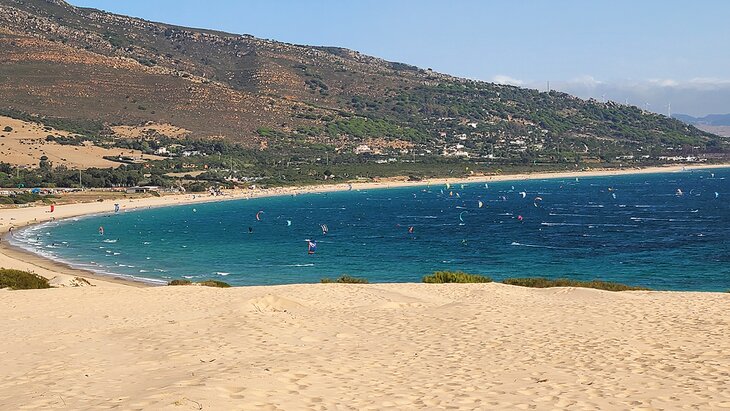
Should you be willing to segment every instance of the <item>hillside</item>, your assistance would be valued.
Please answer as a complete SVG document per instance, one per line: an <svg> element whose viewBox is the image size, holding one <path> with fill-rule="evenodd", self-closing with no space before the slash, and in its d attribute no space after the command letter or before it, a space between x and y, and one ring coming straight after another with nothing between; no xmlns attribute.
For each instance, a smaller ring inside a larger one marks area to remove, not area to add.
<svg viewBox="0 0 730 411"><path fill-rule="evenodd" d="M208 30L185 28L76 7L59 0L0 0L0 114L63 129L102 145L139 149L148 153L167 149L176 139L193 154L192 164L199 153L229 156L229 171L247 168L260 177L274 165L322 164L307 175L322 175L326 166L398 163L401 169L418 169L414 162L465 162L569 164L644 161L660 162L662 157L693 154L714 158L728 156L727 141L681 122L625 105L582 100L560 92L545 93L516 87L466 80L399 63L390 62L341 48L302 46ZM128 134L118 132L126 127L145 131ZM164 130L185 130L184 137ZM200 140L214 142L206 146Z"/></svg>

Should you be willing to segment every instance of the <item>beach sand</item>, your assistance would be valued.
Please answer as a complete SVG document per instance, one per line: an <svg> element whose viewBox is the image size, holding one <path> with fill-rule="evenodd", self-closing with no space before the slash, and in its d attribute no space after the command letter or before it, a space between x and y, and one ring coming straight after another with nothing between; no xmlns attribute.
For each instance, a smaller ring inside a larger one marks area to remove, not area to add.
<svg viewBox="0 0 730 411"><path fill-rule="evenodd" d="M585 289L532 289L496 284L313 284L223 289L203 287L95 287L0 292L0 319L3 330L0 369L0 409L84 409L205 410L254 409L270 410L495 409L644 409L721 409L730 407L730 293L610 292Z"/></svg>
<svg viewBox="0 0 730 411"><path fill-rule="evenodd" d="M609 292L575 288L533 289L497 284L318 284L218 289L203 287L132 287L5 248L0 249L0 267L28 269L52 279L60 288L23 291L0 290L0 323L2 327L0 374L0 409L143 409L148 410L307 409L618 409L730 409L730 294L681 292ZM93 213L112 212L113 201L58 206L52 215L45 206L0 210L0 229ZM347 189L347 185L249 191L218 197L182 195L118 201L125 210L202 201ZM484 177L466 182L530 178L573 177L575 173L562 175ZM412 185L402 180L355 185L355 189ZM87 277L95 287L72 287L75 276Z"/></svg>

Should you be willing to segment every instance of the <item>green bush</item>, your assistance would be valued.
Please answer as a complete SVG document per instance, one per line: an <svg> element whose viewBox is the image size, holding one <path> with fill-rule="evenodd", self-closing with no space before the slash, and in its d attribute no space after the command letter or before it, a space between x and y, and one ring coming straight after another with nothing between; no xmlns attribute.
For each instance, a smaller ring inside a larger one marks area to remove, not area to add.
<svg viewBox="0 0 730 411"><path fill-rule="evenodd" d="M480 275L470 274L459 271L455 272L447 271L438 271L430 275L424 276L422 280L425 283L487 283L492 282L492 278Z"/></svg>
<svg viewBox="0 0 730 411"><path fill-rule="evenodd" d="M216 280L206 280L198 283L194 283L189 280L185 279L177 279L169 282L168 283L169 286L178 286L197 285L210 287L225 288L232 287L227 283Z"/></svg>
<svg viewBox="0 0 730 411"><path fill-rule="evenodd" d="M221 281L215 280L207 280L205 281L199 282L198 284L202 286L212 287L223 288L227 288L231 287L230 284Z"/></svg>
<svg viewBox="0 0 730 411"><path fill-rule="evenodd" d="M188 184L184 185L186 192L198 193L205 192L207 191L210 185L209 183L203 182L195 182Z"/></svg>
<svg viewBox="0 0 730 411"><path fill-rule="evenodd" d="M0 271L0 288L9 288L13 290L34 289L42 289L51 288L47 278L45 278L33 273L19 270L1 268Z"/></svg>
<svg viewBox="0 0 730 411"><path fill-rule="evenodd" d="M334 279L326 278L322 278L320 282L323 283L340 283L361 284L368 284L368 279L354 277L347 275L343 275L338 278Z"/></svg>
<svg viewBox="0 0 730 411"><path fill-rule="evenodd" d="M596 280L590 281L582 281L562 278L554 280L538 277L532 278L511 278L503 281L504 284L536 288L563 287L573 287L590 288L611 291L649 290L647 288L631 286L619 283Z"/></svg>

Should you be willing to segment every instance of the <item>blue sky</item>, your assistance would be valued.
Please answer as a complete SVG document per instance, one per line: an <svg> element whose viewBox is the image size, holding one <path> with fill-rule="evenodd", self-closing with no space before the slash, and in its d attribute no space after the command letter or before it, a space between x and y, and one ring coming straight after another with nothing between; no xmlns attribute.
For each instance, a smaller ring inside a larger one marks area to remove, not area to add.
<svg viewBox="0 0 730 411"><path fill-rule="evenodd" d="M71 4L180 25L215 29L300 44L341 46L390 60L408 63L463 77L514 84L534 88L545 88L547 80L554 87L580 96L627 102L665 113L670 102L673 111L696 115L730 112L730 53L727 41L730 37L730 1L651 1L507 0L499 1L447 0L332 0L310 1L281 0L251 1L221 0L71 0Z"/></svg>

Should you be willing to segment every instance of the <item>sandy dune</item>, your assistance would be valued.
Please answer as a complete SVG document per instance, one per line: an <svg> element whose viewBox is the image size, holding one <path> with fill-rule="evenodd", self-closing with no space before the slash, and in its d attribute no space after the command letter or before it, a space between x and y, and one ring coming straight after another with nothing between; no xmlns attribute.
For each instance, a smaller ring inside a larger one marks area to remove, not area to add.
<svg viewBox="0 0 730 411"><path fill-rule="evenodd" d="M311 284L307 285L213 289L204 287L116 288L72 288L37 291L0 291L0 320L3 325L0 371L0 403L3 409L147 409L151 410L304 409L372 410L389 409L720 409L730 407L730 315L730 293L610 292L581 289L536 290L495 284L451 285L408 284L372 285Z"/></svg>

